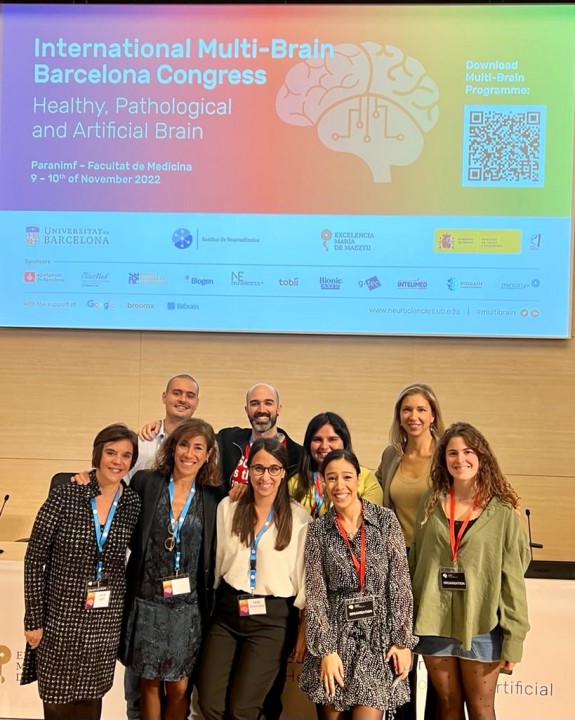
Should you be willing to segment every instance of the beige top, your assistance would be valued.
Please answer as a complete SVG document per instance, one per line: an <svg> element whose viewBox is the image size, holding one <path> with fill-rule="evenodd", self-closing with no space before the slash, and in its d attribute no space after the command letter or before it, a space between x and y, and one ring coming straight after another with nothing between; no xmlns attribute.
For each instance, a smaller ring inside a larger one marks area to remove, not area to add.
<svg viewBox="0 0 575 720"><path fill-rule="evenodd" d="M390 488L390 498L401 527L407 547L410 547L413 539L415 523L419 502L424 492L429 489L428 480L428 471L416 478L407 477L403 474L400 463L391 481Z"/></svg>

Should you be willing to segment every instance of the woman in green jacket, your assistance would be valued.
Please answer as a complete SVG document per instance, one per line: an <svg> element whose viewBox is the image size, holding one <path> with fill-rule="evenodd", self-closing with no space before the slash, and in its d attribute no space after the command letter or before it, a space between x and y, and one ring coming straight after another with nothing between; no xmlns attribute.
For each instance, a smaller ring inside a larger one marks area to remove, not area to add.
<svg viewBox="0 0 575 720"><path fill-rule="evenodd" d="M439 696L441 720L464 717L464 705L470 720L491 720L495 719L494 700L499 672L511 673L515 663L521 660L523 642L528 629L526 593L524 575L530 558L527 538L521 525L518 510L518 496L504 477L488 443L481 433L471 425L459 422L449 427L438 443L431 470L431 489L423 496L416 521L414 538L409 558L414 597L415 633L421 637L415 652L423 656L431 680Z"/></svg>

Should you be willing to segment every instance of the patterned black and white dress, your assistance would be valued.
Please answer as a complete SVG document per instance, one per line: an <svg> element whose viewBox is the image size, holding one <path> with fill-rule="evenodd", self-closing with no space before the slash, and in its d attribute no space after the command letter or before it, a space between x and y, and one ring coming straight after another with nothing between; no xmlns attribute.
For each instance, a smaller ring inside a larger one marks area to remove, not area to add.
<svg viewBox="0 0 575 720"><path fill-rule="evenodd" d="M103 573L111 590L109 607L85 610L86 582L96 576L97 546L90 499L101 493L93 470L89 483L83 487L72 483L53 489L37 515L27 550L24 567L25 595L25 630L44 629L40 645L34 651L27 644L21 682L25 684L38 680L40 697L46 703L66 703L81 700L95 700L101 698L112 687L120 634L125 592L125 569L126 551L140 511L140 498L131 490L124 486L102 555Z"/></svg>
<svg viewBox="0 0 575 720"><path fill-rule="evenodd" d="M346 622L345 599L360 597L358 577L347 546L339 532L334 508L330 509L326 515L309 525L306 547L306 637L308 653L304 661L299 685L312 702L323 705L333 705L340 713L358 705L372 707L392 713L410 698L407 681L401 681L392 692L393 674L384 657L393 643L413 650L417 641L412 632L413 601L404 540L399 524L393 512L364 501L366 568L364 597L374 597L375 617ZM321 658L336 651L343 662L345 688L336 685L335 696L328 695L320 678ZM350 543L355 555L359 558L361 533L357 532Z"/></svg>

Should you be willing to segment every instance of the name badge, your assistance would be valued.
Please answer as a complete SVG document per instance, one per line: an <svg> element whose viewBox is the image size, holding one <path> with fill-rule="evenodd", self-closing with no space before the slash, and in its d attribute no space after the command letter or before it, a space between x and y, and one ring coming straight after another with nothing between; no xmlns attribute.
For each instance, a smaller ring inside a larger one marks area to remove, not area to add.
<svg viewBox="0 0 575 720"><path fill-rule="evenodd" d="M362 619L371 618L374 616L374 597L365 597L367 598L347 599L345 601L345 607L346 621L351 622Z"/></svg>
<svg viewBox="0 0 575 720"><path fill-rule="evenodd" d="M451 568L440 568L439 577L440 583L440 587L442 590L457 591L465 591L467 588L466 583L465 572Z"/></svg>
<svg viewBox="0 0 575 720"><path fill-rule="evenodd" d="M101 580L88 580L86 584L86 589L85 610L91 610L105 608L109 607L110 602L111 592L106 578L102 578Z"/></svg>
<svg viewBox="0 0 575 720"><path fill-rule="evenodd" d="M238 605L239 615L243 617L255 615L263 615L267 614L266 603L266 599L262 597L254 597L247 595L238 596Z"/></svg>
<svg viewBox="0 0 575 720"><path fill-rule="evenodd" d="M162 579L163 596L164 598L190 593L190 580L188 575L176 576L167 577Z"/></svg>

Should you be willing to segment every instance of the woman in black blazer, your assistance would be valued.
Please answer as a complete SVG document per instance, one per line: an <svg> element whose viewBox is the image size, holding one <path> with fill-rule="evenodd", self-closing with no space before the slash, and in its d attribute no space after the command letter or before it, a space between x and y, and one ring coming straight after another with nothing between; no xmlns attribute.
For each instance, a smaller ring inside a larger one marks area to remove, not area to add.
<svg viewBox="0 0 575 720"><path fill-rule="evenodd" d="M156 720L161 717L177 720L185 718L188 710L188 684L195 667L202 639L212 607L215 548L215 524L217 504L225 494L220 478L214 431L208 423L198 419L192 419L183 423L165 440L158 453L154 470L137 472L129 485L142 499L142 509L133 537L127 571L127 595L120 658L141 679L142 720Z"/></svg>

